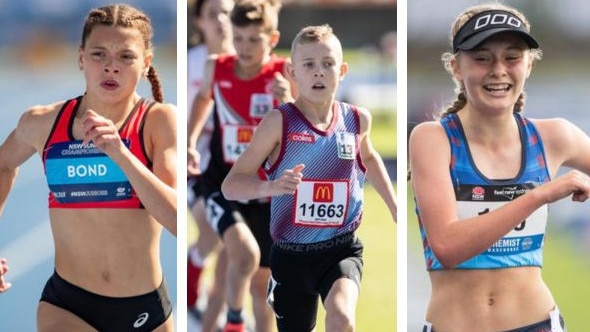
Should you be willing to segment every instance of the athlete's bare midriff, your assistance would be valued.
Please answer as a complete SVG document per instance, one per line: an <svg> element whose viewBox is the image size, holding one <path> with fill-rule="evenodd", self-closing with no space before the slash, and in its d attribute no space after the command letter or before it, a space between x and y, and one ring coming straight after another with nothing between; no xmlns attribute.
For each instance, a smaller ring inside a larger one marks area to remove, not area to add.
<svg viewBox="0 0 590 332"><path fill-rule="evenodd" d="M69 282L97 294L114 297L132 296L151 292L159 286L162 280L162 272L159 259L159 244L162 227L142 209L50 209L50 216L55 245L55 267L58 274Z"/></svg>
<svg viewBox="0 0 590 332"><path fill-rule="evenodd" d="M449 270L429 271L432 287L432 293L426 316L426 320L432 323L435 330L441 332L503 331L527 325L548 319L549 313L555 306L555 302L541 276L541 269L537 267L519 267L513 268L490 270Z"/></svg>

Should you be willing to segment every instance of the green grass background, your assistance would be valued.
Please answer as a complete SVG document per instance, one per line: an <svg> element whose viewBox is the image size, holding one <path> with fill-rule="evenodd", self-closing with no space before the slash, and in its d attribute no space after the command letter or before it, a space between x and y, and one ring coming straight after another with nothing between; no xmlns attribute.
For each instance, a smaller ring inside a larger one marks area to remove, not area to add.
<svg viewBox="0 0 590 332"><path fill-rule="evenodd" d="M364 269L360 297L357 308L356 325L356 331L362 331L389 332L396 331L397 321L397 314L396 285L397 281L396 238L396 228L386 207L379 196L372 187L367 186L365 190L365 202L366 206L363 221L358 232L359 237L364 245ZM324 331L324 312L322 307L319 312L316 332Z"/></svg>
<svg viewBox="0 0 590 332"><path fill-rule="evenodd" d="M559 220L549 220L549 225L547 230L544 251L544 266L542 270L543 278L551 291L564 318L569 332L589 331L590 316L588 310L590 295L590 258L587 252L582 252L574 246L572 237L558 232L550 227L552 222L559 222ZM407 203L408 207L408 251L422 251L422 248L418 225L414 211L414 204L410 187L408 189Z"/></svg>
<svg viewBox="0 0 590 332"><path fill-rule="evenodd" d="M361 285L361 291L357 309L357 331L364 332L389 332L396 331L397 321L397 310L396 287L397 282L396 237L396 227L391 218L389 211L380 197L370 185L365 185L365 209L362 223L358 232L359 237L364 245L364 270ZM371 136L372 143L384 158L394 157L396 152L396 127L395 114L391 112L382 112L375 116ZM189 211L188 216L188 241L189 245L196 239L197 231L195 224ZM324 324L325 313L320 305L316 332L325 331ZM204 279L211 278L211 268L205 271Z"/></svg>

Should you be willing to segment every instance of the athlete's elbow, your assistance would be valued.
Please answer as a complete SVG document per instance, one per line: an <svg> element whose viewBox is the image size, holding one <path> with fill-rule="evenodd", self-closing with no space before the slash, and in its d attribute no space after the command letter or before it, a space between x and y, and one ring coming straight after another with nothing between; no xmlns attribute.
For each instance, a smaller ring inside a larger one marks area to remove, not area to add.
<svg viewBox="0 0 590 332"><path fill-rule="evenodd" d="M451 269L455 267L460 264L464 260L460 256L457 251L453 246L446 243L436 243L431 245L431 249L433 253L436 258L445 269Z"/></svg>
<svg viewBox="0 0 590 332"><path fill-rule="evenodd" d="M226 200L238 200L239 198L237 195L237 190L235 190L234 186L234 182L230 176L227 176L222 183L221 188L222 193Z"/></svg>
<svg viewBox="0 0 590 332"><path fill-rule="evenodd" d="M14 167L6 165L0 162L0 176L3 178L13 179L17 176L19 171L19 167Z"/></svg>
<svg viewBox="0 0 590 332"><path fill-rule="evenodd" d="M172 222L167 226L164 227L169 231L172 236L177 237L177 224L176 222Z"/></svg>

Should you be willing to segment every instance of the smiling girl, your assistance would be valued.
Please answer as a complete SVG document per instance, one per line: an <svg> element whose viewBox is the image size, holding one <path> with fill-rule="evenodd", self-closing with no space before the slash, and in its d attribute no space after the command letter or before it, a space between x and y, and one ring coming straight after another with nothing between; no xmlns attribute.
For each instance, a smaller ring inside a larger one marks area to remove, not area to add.
<svg viewBox="0 0 590 332"><path fill-rule="evenodd" d="M39 331L118 331L122 330L151 331L172 331L171 305L159 259L159 240L163 228L176 235L176 124L174 106L162 104L161 84L152 63L152 28L149 18L142 12L127 5L113 5L91 10L84 25L78 59L79 68L83 71L86 83L84 94L75 98L43 106L34 106L22 115L17 127L0 147L0 207L4 206L20 165L36 153L42 159L49 189L49 214L55 246L55 272L46 283L37 312L37 323ZM153 101L140 97L135 90L142 77L147 77L152 87Z"/></svg>
<svg viewBox="0 0 590 332"><path fill-rule="evenodd" d="M452 52L443 55L444 64L456 83L457 100L442 112L439 121L425 122L412 131L409 142L411 178L424 246L424 253L432 287L424 331L565 331L565 325L553 298L541 275L543 246L547 221L547 204L568 197L575 201L585 201L589 196L590 138L574 125L562 119L532 120L523 116L525 83L541 54L537 40L530 33L530 25L524 16L513 8L498 4L485 4L469 8L457 17L451 32ZM561 165L575 169L560 177L554 178Z"/></svg>

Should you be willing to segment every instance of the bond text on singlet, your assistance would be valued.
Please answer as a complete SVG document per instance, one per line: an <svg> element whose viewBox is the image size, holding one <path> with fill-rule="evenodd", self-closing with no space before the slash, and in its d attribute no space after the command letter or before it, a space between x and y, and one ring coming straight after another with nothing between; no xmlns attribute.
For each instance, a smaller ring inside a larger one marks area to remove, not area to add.
<svg viewBox="0 0 590 332"><path fill-rule="evenodd" d="M102 152L91 143L83 145L81 140L74 139L72 133L72 126L81 98L79 97L66 102L60 111L45 146L43 157L47 182L50 190L49 197L49 208L143 208L126 176L121 169L112 159ZM135 107L120 129L119 134L125 146L145 165L151 168L151 164L148 159L143 146L142 131L145 115L151 105L142 99Z"/></svg>

